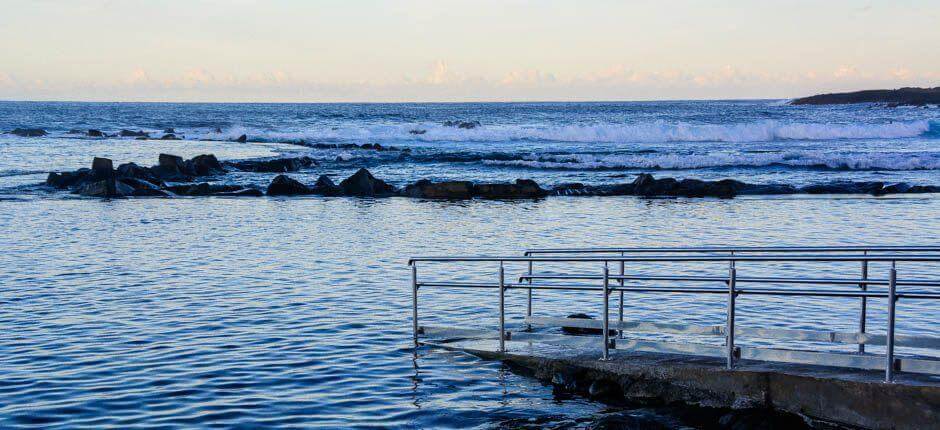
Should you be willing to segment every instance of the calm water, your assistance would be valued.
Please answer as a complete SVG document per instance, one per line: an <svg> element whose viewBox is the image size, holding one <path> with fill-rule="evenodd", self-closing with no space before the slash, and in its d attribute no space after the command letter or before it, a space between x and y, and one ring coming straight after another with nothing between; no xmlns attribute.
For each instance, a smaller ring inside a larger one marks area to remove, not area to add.
<svg viewBox="0 0 940 430"><path fill-rule="evenodd" d="M539 201L436 202L397 198L375 200L342 198L206 198L103 200L77 198L36 187L46 170L85 167L92 155L110 155L118 161L147 162L163 151L188 155L214 151L223 158L246 158L310 149L273 142L251 144L70 139L60 133L72 127L175 127L189 134L214 126L263 128L272 109L279 113L271 122L320 123L313 113L324 107L249 105L45 105L2 103L1 127L44 126L55 135L31 140L0 135L2 182L0 195L0 390L0 427L66 428L191 427L430 427L489 428L507 419L552 416L560 420L594 415L606 407L580 398L556 398L550 388L501 366L458 353L411 348L408 256L453 253L519 254L527 246L645 246L938 243L940 200L931 195L899 198L799 198L646 200L633 198L552 198ZM858 304L852 300L794 300L748 298L739 301L742 325L853 330ZM441 176L472 173L491 178L542 175L547 182L578 174L601 183L610 170L563 170L487 164L365 160L365 153L302 173L344 172L360 161L403 182L426 171ZM496 300L491 291L433 291L421 291L424 323L495 327ZM876 116L912 126L911 136L803 142L776 138L758 145L828 145L832 151L862 152L865 146L924 148L918 159L931 159L932 130L924 111L879 109ZM725 313L723 301L636 296L628 304L627 317L720 324ZM505 121L551 121L583 108L599 118L640 120L627 113L594 112L601 104L531 109L496 105ZM930 180L934 170L808 169L775 166L784 174L804 181L818 175L884 175L903 180ZM940 335L937 307L901 301L899 333ZM414 106L402 110L410 126L446 117L474 119L466 105ZM540 293L535 310L543 315L562 315L580 302L596 312L595 298ZM437 151L483 143L430 140L393 140L394 144ZM705 151L711 145L754 146L754 142L661 142L654 145ZM390 111L386 104L336 108L340 113L382 122L360 111ZM509 297L510 323L517 324L525 311L522 292ZM540 145L568 150L568 144L528 138L505 144L517 148ZM756 117L761 110L789 110L765 101L732 108ZM722 172L738 179L766 178L767 172L738 167ZM683 121L715 121L723 107L700 104L701 114ZM883 331L884 303L874 301L870 323L873 331ZM479 272L462 275L460 280L493 279L497 267L480 264ZM901 265L900 276L940 276L940 271ZM833 117L849 121L862 111L832 111ZM782 264L776 273L794 273L806 267ZM705 176L720 171L702 167L684 173ZM836 269L848 277L859 268L849 265ZM873 266L872 276L886 275L887 267ZM186 110L213 114L208 121ZM882 120L866 117L864 129ZM236 180L264 182L248 174ZM622 147L648 145L635 139ZM420 272L430 277L434 269L426 265ZM427 112L419 121L406 116Z"/></svg>

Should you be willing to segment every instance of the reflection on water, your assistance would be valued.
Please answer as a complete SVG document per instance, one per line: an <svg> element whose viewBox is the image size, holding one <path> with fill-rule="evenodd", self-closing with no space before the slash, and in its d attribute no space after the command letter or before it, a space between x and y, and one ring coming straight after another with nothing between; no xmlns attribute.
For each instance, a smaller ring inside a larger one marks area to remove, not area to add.
<svg viewBox="0 0 940 430"><path fill-rule="evenodd" d="M663 200L624 198L564 198L519 202L477 201L454 204L407 199L361 200L341 198L261 199L193 199L102 201L27 198L19 201L0 201L0 289L0 427L29 426L46 428L125 427L142 424L180 426L320 426L475 427L509 419L553 415L576 417L594 414L603 407L581 399L555 399L550 388L495 364L458 353L410 348L410 294L407 256L442 254L520 254L523 247L622 246L937 244L939 200L930 198ZM740 324L852 330L856 323L856 300L758 298L741 299ZM423 289L421 314L425 322L495 327L496 300L491 291L448 291ZM628 302L628 317L699 323L722 323L722 299L653 298L637 295ZM937 307L900 302L898 334L937 334ZM587 298L564 294L537 294L537 313L558 316ZM510 323L518 323L524 313L524 293L516 292L508 297ZM883 303L874 302L869 326L883 332ZM496 274L493 264L460 275L461 280ZM779 273L796 273L806 267L793 264L778 266ZM901 274L928 275L921 268L901 265ZM857 272L856 264L844 267L845 274ZM872 267L872 274L887 272L885 267ZM512 276L523 268L509 267Z"/></svg>

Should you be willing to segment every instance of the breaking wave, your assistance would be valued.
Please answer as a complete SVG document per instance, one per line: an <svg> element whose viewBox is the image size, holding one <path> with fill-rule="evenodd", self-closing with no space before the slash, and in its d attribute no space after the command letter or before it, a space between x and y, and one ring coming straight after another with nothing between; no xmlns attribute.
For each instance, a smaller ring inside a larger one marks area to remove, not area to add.
<svg viewBox="0 0 940 430"><path fill-rule="evenodd" d="M210 139L233 140L244 133L254 141L290 143L329 141L498 142L524 141L632 143L687 142L761 142L787 140L882 139L918 137L922 135L933 136L940 134L940 125L927 120L869 124L787 123L776 121L730 124L709 124L671 123L660 120L654 122L631 124L553 125L483 125L470 130L430 123L400 124L364 124L336 126L317 126L295 131L272 131L237 126L218 132L205 133L202 137Z"/></svg>
<svg viewBox="0 0 940 430"><path fill-rule="evenodd" d="M530 154L514 159L482 159L483 164L543 169L592 170L663 169L685 169L784 166L806 168L818 168L848 170L940 170L940 153L831 153L815 151L784 151L780 152L746 153L715 153L699 154L677 153L627 154L581 154L547 155Z"/></svg>

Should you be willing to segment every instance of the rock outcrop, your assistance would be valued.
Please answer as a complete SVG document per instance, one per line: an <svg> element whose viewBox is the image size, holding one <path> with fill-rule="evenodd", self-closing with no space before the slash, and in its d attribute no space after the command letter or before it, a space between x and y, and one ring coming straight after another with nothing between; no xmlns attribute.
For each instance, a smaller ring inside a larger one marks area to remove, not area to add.
<svg viewBox="0 0 940 430"><path fill-rule="evenodd" d="M921 106L929 104L940 104L940 87L930 88L917 88L908 87L892 90L867 90L854 92L821 94L792 100L789 104L798 105L850 104L857 103L883 103L897 105L908 105Z"/></svg>
<svg viewBox="0 0 940 430"><path fill-rule="evenodd" d="M361 168L354 174L348 178L342 181L339 185L343 190L345 195L364 197L380 197L393 195L397 193L396 188L379 179L375 178L367 169Z"/></svg>
<svg viewBox="0 0 940 430"><path fill-rule="evenodd" d="M136 131L124 129L123 129L119 132L119 136L124 137L141 137L145 138L149 137L149 133L142 131L138 130Z"/></svg>
<svg viewBox="0 0 940 430"><path fill-rule="evenodd" d="M305 195L314 194L313 189L285 175L277 175L268 187L266 194L270 196L284 196Z"/></svg>
<svg viewBox="0 0 940 430"><path fill-rule="evenodd" d="M39 137L46 136L48 133L44 129L38 128L17 128L13 130L12 129L11 133L18 136L23 137Z"/></svg>
<svg viewBox="0 0 940 430"><path fill-rule="evenodd" d="M433 199L468 199L474 197L474 184L469 181L447 181L435 183L425 179L409 185L402 190L402 195L410 197Z"/></svg>

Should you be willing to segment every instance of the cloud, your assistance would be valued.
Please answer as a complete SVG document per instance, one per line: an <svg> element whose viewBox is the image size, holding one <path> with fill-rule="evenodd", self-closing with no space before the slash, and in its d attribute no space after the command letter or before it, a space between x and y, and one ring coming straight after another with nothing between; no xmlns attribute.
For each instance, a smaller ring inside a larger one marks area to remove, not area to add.
<svg viewBox="0 0 940 430"><path fill-rule="evenodd" d="M579 73L565 74L536 68L512 70L493 76L472 76L453 69L444 59L430 63L425 75L370 80L320 80L275 69L243 73L214 70L204 67L190 67L174 74L137 67L127 70L122 77L111 82L88 80L49 80L42 76L26 78L0 72L0 97L9 99L211 101L462 101L485 100L599 100L689 98L765 98L788 97L827 91L839 91L868 88L935 85L940 73L932 71L921 72L904 67L896 67L879 71L863 70L851 65L844 65L829 73L812 70L774 73L749 70L727 65L709 70L637 70L620 63Z"/></svg>

